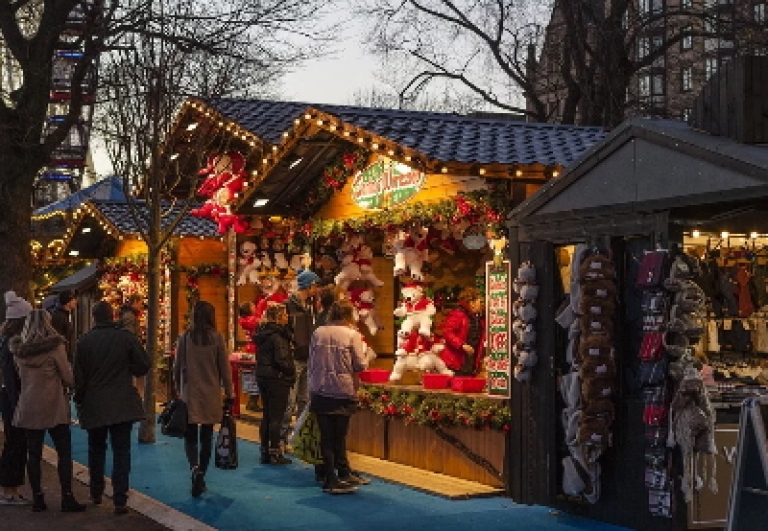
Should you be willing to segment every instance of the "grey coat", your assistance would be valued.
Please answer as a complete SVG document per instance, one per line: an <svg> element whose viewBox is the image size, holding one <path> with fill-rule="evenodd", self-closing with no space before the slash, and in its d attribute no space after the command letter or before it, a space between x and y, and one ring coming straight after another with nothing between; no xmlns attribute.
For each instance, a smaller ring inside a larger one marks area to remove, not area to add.
<svg viewBox="0 0 768 531"><path fill-rule="evenodd" d="M55 335L44 339L23 344L19 335L11 339L10 350L14 354L21 382L21 390L13 421L14 426L25 429L49 429L61 424L70 424L69 402L64 389L73 385L73 375L67 356L65 341L61 336Z"/></svg>
<svg viewBox="0 0 768 531"><path fill-rule="evenodd" d="M88 430L121 423L138 421L145 418L144 410L139 393L134 384L134 377L144 376L149 370L151 362L149 355L132 333L119 327L117 323L98 323L77 342L74 368L75 384L75 401L78 407L81 428Z"/></svg>
<svg viewBox="0 0 768 531"><path fill-rule="evenodd" d="M227 398L234 398L229 360L222 335L214 330L211 345L197 345L193 342L191 334L187 332L181 335L178 342L176 354L174 358L173 373L174 386L179 397L188 405L188 423L193 424L216 424L222 419L222 386Z"/></svg>

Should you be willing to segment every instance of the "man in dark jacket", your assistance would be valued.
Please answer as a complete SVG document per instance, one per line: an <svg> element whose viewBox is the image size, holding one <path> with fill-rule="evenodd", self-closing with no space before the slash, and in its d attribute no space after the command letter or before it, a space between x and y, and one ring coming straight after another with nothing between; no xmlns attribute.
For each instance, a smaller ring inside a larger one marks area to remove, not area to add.
<svg viewBox="0 0 768 531"><path fill-rule="evenodd" d="M141 315L144 305L143 297L137 293L133 293L128 298L125 304L119 309L119 323L123 329L127 330L133 333L136 337L141 338L141 330L140 323Z"/></svg>
<svg viewBox="0 0 768 531"><path fill-rule="evenodd" d="M309 270L303 270L296 278L297 288L285 303L289 319L288 326L294 346L293 356L296 369L296 381L292 389L283 425L283 439L287 440L293 414L300 415L309 400L307 385L307 364L309 356L309 347L312 335L315 328L315 303L314 298L318 295L320 278L313 272Z"/></svg>
<svg viewBox="0 0 768 531"><path fill-rule="evenodd" d="M78 407L81 428L88 430L88 458L90 473L90 493L94 504L101 504L104 487L104 475L107 435L110 436L113 455L112 482L114 493L115 514L125 514L129 486L130 456L130 439L132 424L144 418L144 412L139 394L133 383L133 378L146 375L150 367L150 358L135 336L112 321L113 313L112 307L105 301L99 301L92 307L94 326L77 344L74 369L75 385L75 402Z"/></svg>
<svg viewBox="0 0 768 531"><path fill-rule="evenodd" d="M57 304L51 312L51 325L66 341L67 356L70 363L73 363L74 341L75 343L74 330L71 318L71 313L75 308L77 304L77 299L74 292L68 291L59 292Z"/></svg>

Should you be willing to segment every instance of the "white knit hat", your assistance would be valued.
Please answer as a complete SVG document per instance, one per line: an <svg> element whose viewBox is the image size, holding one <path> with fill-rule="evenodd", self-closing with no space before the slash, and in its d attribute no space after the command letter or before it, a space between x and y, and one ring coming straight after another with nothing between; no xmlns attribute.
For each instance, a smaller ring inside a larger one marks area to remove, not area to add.
<svg viewBox="0 0 768 531"><path fill-rule="evenodd" d="M33 309L32 305L21 297L18 297L14 291L9 291L4 293L4 298L6 306L6 319L26 318L30 314Z"/></svg>

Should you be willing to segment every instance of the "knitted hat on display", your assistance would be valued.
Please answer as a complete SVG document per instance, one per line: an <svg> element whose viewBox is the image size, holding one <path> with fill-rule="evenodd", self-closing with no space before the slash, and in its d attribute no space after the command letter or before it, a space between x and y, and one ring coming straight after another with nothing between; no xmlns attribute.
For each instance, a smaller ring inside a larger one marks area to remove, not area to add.
<svg viewBox="0 0 768 531"><path fill-rule="evenodd" d="M319 284L320 280L319 276L313 272L309 270L305 270L298 274L296 278L298 289L302 290L310 288L314 284Z"/></svg>
<svg viewBox="0 0 768 531"><path fill-rule="evenodd" d="M9 291L4 294L4 298L6 306L6 319L26 318L31 312L33 308L31 304L21 297L18 297L14 291Z"/></svg>

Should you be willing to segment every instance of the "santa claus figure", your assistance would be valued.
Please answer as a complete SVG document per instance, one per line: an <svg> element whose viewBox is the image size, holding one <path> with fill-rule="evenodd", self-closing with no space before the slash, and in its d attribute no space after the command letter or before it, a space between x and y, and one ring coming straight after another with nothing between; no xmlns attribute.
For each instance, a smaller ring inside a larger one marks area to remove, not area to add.
<svg viewBox="0 0 768 531"><path fill-rule="evenodd" d="M484 355L485 330L484 301L482 294L475 288L466 288L459 294L459 306L448 314L442 326L442 335L445 346L440 355L445 364L458 375L473 376L481 369Z"/></svg>

